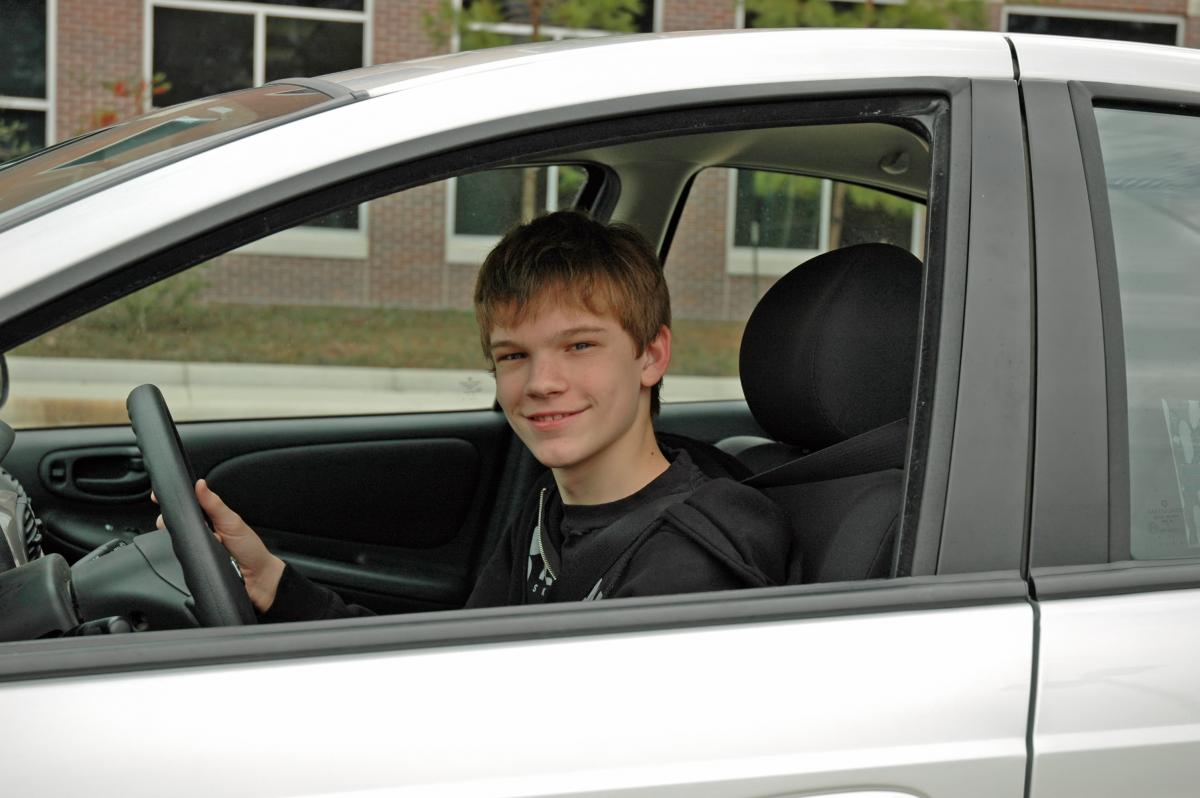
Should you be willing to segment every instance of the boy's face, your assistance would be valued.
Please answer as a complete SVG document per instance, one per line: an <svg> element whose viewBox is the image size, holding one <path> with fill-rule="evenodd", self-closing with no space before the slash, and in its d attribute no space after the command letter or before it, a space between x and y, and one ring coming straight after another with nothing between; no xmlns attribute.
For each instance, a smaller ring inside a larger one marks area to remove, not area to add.
<svg viewBox="0 0 1200 798"><path fill-rule="evenodd" d="M642 443L650 424L649 389L660 380L669 360L670 334L666 330L639 355L633 339L610 314L599 315L584 309L548 302L545 308L518 323L501 319L491 333L491 352L495 366L497 398L515 432L542 464L561 472L605 476L593 469L629 467L624 458Z"/></svg>

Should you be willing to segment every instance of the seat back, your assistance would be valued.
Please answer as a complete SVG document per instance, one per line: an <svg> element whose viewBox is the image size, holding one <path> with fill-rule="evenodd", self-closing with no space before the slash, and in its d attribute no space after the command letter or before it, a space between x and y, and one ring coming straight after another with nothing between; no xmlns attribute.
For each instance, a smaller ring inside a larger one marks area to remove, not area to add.
<svg viewBox="0 0 1200 798"><path fill-rule="evenodd" d="M741 378L749 409L773 441L743 449L737 456L757 474L824 451L816 467L794 469L801 475L792 480L776 480L763 491L790 511L797 534L795 561L789 566L789 581L808 582L883 577L892 572L903 496L903 445L872 446L868 437L909 414L918 339L922 264L904 249L886 244L862 244L825 253L791 270L763 296L746 324L740 356ZM836 452L858 450L850 460Z"/></svg>

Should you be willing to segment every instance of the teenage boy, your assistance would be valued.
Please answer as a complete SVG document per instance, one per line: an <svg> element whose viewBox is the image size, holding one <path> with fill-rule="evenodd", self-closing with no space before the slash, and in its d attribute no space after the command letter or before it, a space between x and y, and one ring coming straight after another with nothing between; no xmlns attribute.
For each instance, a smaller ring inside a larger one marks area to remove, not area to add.
<svg viewBox="0 0 1200 798"><path fill-rule="evenodd" d="M497 400L516 435L549 471L536 485L522 511L484 567L466 605L472 607L667 594L780 584L784 577L793 533L785 512L757 491L729 479L705 477L686 452L661 448L651 425L671 355L670 304L663 272L649 244L629 226L602 224L574 211L546 215L509 232L485 260L476 285L475 308L484 351L494 368ZM367 609L343 603L336 594L305 579L266 549L260 538L201 481L196 493L217 534L241 568L251 600L264 621L302 620L367 614Z"/></svg>

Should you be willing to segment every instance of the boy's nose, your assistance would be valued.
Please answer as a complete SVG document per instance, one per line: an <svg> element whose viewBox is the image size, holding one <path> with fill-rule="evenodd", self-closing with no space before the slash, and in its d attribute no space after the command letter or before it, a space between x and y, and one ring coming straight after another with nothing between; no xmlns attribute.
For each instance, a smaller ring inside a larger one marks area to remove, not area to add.
<svg viewBox="0 0 1200 798"><path fill-rule="evenodd" d="M526 384L526 390L530 395L537 396L553 395L564 390L565 386L561 372L553 358L539 357L532 357L530 366L529 378Z"/></svg>

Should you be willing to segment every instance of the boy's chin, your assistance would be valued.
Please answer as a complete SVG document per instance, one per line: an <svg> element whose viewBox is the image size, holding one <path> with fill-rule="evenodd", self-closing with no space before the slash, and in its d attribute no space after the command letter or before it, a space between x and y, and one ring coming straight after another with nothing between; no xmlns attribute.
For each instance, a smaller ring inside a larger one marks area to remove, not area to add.
<svg viewBox="0 0 1200 798"><path fill-rule="evenodd" d="M581 462L585 457L578 447L570 446L548 445L544 443L529 447L535 458L545 467L555 469L569 468Z"/></svg>

